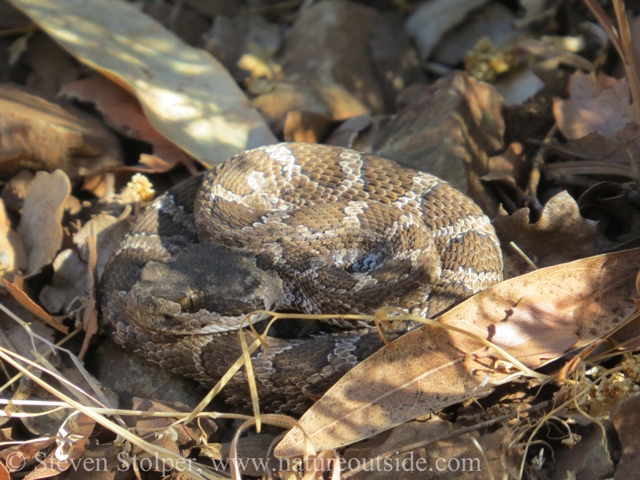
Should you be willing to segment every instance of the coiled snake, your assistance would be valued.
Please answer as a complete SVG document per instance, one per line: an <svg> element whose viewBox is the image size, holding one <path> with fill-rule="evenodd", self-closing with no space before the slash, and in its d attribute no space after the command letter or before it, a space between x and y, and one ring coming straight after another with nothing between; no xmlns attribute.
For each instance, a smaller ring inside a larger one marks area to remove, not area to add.
<svg viewBox="0 0 640 480"><path fill-rule="evenodd" d="M257 309L315 313L372 313L384 306L400 307L417 315L432 316L468 296L501 281L502 262L499 244L489 220L471 200L439 178L398 165L393 161L338 147L302 144L280 144L243 152L216 168L193 177L167 191L143 211L108 263L101 288L101 309L116 342L177 373L211 387L242 353L236 330L245 314ZM254 367L264 410L300 414L310 405L309 393L322 393L353 365L382 346L376 331L329 330L298 338L269 338L267 351L254 355ZM246 404L248 396L243 373L238 373L226 390L229 404Z"/></svg>

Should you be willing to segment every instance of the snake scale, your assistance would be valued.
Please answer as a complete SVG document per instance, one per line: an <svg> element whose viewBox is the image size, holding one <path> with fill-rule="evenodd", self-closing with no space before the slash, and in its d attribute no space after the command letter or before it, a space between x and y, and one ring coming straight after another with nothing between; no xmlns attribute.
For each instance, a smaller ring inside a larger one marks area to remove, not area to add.
<svg viewBox="0 0 640 480"><path fill-rule="evenodd" d="M431 317L465 298L502 280L502 262L499 243L487 216L468 197L436 177L404 167L392 161L340 147L305 144L278 144L244 152L211 170L192 177L168 190L142 211L106 266L101 287L101 311L117 343L173 371L211 387L242 354L237 330L245 314L257 309L313 313L373 313L382 306L402 307L405 311ZM345 323L335 320L333 325L314 332L269 337L267 350L254 354L253 363L263 410L299 414L309 407L313 395L322 393L350 368L382 346L376 329L338 329ZM246 406L249 396L243 372L239 372L223 392L228 403Z"/></svg>

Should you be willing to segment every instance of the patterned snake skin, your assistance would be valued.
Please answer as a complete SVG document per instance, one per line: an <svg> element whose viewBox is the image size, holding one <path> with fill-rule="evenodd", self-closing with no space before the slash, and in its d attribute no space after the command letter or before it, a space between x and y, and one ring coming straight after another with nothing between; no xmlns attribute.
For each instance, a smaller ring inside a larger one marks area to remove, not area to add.
<svg viewBox="0 0 640 480"><path fill-rule="evenodd" d="M193 177L172 188L143 211L114 254L105 271L101 292L101 310L116 342L181 375L191 377L210 388L242 353L236 331L245 314L257 309L314 313L373 313L382 306L401 307L410 312L431 317L463 299L502 280L502 260L498 242L490 222L470 199L438 178L402 166L385 159L337 147L301 144L280 144L243 152L217 168ZM310 395L322 393L356 363L382 347L376 330L355 329L338 331L334 326L299 338L269 338L267 350L253 356L263 410L300 414L311 404ZM248 405L248 392L243 373L238 373L225 390L227 403Z"/></svg>

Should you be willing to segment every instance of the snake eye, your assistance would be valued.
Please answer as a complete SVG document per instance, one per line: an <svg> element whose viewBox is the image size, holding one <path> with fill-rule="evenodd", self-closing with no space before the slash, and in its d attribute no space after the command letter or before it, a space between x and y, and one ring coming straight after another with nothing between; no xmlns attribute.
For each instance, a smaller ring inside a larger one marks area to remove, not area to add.
<svg viewBox="0 0 640 480"><path fill-rule="evenodd" d="M197 292L190 291L184 293L184 295L176 302L180 304L182 310L186 312L191 312L197 309L199 305L200 301L199 294L198 296Z"/></svg>

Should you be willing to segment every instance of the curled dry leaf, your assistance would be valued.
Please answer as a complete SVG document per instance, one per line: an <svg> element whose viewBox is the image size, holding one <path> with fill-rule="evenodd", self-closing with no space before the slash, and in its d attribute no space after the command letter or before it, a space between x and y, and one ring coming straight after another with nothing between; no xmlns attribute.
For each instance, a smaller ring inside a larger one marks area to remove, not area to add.
<svg viewBox="0 0 640 480"><path fill-rule="evenodd" d="M612 137L635 119L634 109L630 102L630 91L626 79L618 80L600 73L596 76L589 74L578 72L571 76L569 87L570 98L566 100L555 98L553 109L558 127L565 137L569 139L578 139L584 137L592 132L597 132L606 137Z"/></svg>
<svg viewBox="0 0 640 480"><path fill-rule="evenodd" d="M303 416L299 422L317 451L343 446L371 436L406 421L467 399L485 396L496 385L515 374L496 367L496 360L504 359L494 350L465 334L443 328L428 325L407 334L388 345L351 370L335 385ZM440 322L476 335L503 349L529 368L536 368L571 351L588 345L609 332L635 311L635 280L640 268L640 248L624 252L602 255L537 271L506 281L476 295L439 317ZM297 428L290 431L276 449L276 456L289 457L302 454L304 434Z"/></svg>
<svg viewBox="0 0 640 480"><path fill-rule="evenodd" d="M505 263L505 277L510 278L528 272L531 268L521 256L509 243L514 242L533 262L538 268L551 266L590 256L596 254L597 222L583 218L580 214L580 210L575 200L565 191L554 196L545 205L540 218L536 223L530 223L528 207L520 209L509 216L503 211L492 222L501 241Z"/></svg>
<svg viewBox="0 0 640 480"><path fill-rule="evenodd" d="M210 55L203 50L190 47L160 24L128 3L78 0L59 0L51 3L34 0L10 0L14 5L24 12L64 48L81 61L132 91L141 102L144 112L155 129L199 160L211 165L219 163L239 152L277 141L258 112L251 108L246 97L226 70Z"/></svg>
<svg viewBox="0 0 640 480"><path fill-rule="evenodd" d="M27 274L31 275L38 272L42 267L52 262L62 243L63 233L61 223L65 202L71 191L71 185L69 179L63 171L56 169L53 173L37 172L31 189L25 198L22 217L17 231L22 237L29 260Z"/></svg>

